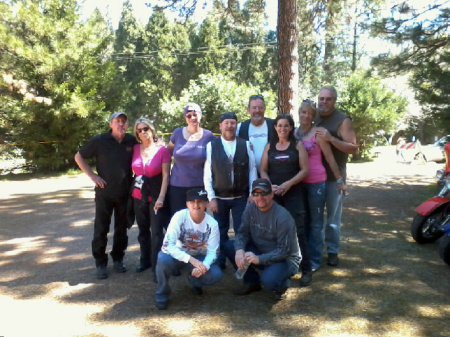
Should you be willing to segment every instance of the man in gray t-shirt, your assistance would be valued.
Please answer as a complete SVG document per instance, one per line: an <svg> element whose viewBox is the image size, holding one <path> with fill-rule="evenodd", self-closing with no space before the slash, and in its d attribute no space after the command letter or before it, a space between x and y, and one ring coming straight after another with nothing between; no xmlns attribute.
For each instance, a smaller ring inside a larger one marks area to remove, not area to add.
<svg viewBox="0 0 450 337"><path fill-rule="evenodd" d="M279 300L290 285L290 278L297 273L301 260L301 256L296 233L295 223L289 212L273 200L273 194L270 182L266 179L256 179L252 185L252 197L254 202L247 205L242 217L241 226L237 232L233 248L233 241L227 244L226 251L228 257L235 262L235 267L242 269L249 268L244 276L244 287L236 291L236 295L247 295L263 288L268 291L273 291Z"/></svg>

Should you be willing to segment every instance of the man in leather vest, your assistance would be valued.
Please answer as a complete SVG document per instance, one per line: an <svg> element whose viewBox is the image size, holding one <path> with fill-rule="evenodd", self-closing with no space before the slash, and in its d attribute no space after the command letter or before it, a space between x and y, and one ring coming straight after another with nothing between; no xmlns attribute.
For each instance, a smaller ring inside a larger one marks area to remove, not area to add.
<svg viewBox="0 0 450 337"><path fill-rule="evenodd" d="M327 247L328 259L327 264L331 266L337 266L339 262L338 256L340 244L340 229L344 194L340 193L337 187L338 184L345 183L346 177L346 165L349 154L356 154L358 149L355 132L354 132L351 119L340 111L335 108L337 97L337 92L335 88L331 86L325 86L320 89L318 100L318 113L316 117L315 123L318 128L316 135L323 138L331 144L332 151L339 168L340 173L343 179L336 179L325 161L327 172L326 191L327 195L326 199L327 219L325 227L325 243Z"/></svg>
<svg viewBox="0 0 450 337"><path fill-rule="evenodd" d="M252 149L255 155L256 166L258 172L264 148L274 133L274 120L265 117L265 110L266 108L264 99L262 95L254 95L250 96L247 110L250 116L250 119L246 120L238 125L237 134L240 138L247 140L251 143Z"/></svg>
<svg viewBox="0 0 450 337"><path fill-rule="evenodd" d="M219 225L220 237L220 253L217 261L220 267L224 270L226 261L226 257L222 247L229 240L228 232L230 224L229 220L231 211L233 222L233 228L236 233L240 226L242 214L247 203L251 201L249 197L251 184L257 178L257 174L254 155L249 142L240 138L236 137L237 118L235 113L228 112L220 115L220 124L221 136L208 143L206 148L207 156L204 168L204 185L207 192L210 203L210 208Z"/></svg>

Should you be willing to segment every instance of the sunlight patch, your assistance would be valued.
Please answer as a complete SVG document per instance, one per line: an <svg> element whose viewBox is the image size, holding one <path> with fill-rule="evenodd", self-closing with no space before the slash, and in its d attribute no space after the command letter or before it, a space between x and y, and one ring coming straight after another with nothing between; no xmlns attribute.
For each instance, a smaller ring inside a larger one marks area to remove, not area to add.
<svg viewBox="0 0 450 337"><path fill-rule="evenodd" d="M421 316L431 318L443 318L447 315L446 312L445 308L443 306L435 307L420 305L422 306L417 307L417 310ZM450 306L448 306L447 311L450 311Z"/></svg>
<svg viewBox="0 0 450 337"><path fill-rule="evenodd" d="M71 237L67 236L65 237L61 237L56 239L56 241L63 242L72 242L77 240L80 238Z"/></svg>
<svg viewBox="0 0 450 337"><path fill-rule="evenodd" d="M60 199L47 199L49 200L45 200L44 199L43 204L50 204L61 203L65 203Z"/></svg>
<svg viewBox="0 0 450 337"><path fill-rule="evenodd" d="M167 324L167 328L175 335L190 335L192 331L191 331L195 322L191 320L176 320Z"/></svg>
<svg viewBox="0 0 450 337"><path fill-rule="evenodd" d="M92 224L92 220L83 220L81 221L77 221L71 224L70 226L73 227L81 227L86 226Z"/></svg>

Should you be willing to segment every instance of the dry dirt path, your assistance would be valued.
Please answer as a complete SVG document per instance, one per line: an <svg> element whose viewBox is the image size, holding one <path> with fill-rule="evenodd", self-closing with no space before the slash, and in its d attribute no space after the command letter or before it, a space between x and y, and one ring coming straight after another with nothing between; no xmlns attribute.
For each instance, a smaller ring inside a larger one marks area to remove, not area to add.
<svg viewBox="0 0 450 337"><path fill-rule="evenodd" d="M133 227L129 232L130 242L125 261L130 271L124 274L116 274L111 270L108 280L97 280L90 250L93 214L93 192L91 182L83 175L67 177L0 182L0 336L194 336L444 336L450 336L450 270L438 257L435 245L419 246L409 237L409 226L415 207L432 188L433 176L438 164L417 165L397 164L391 154L384 154L373 163L349 165L349 195L345 202L341 265L337 268L323 267L315 274L312 286L303 289L298 286L299 275L295 276L285 299L277 303L264 293L257 293L241 299L233 296L230 289L238 285L228 267L223 283L208 290L199 298L190 293L184 275L173 279L173 293L169 309L163 313L154 308L152 299L155 287L149 271L139 274L133 272L138 262L137 227Z"/></svg>

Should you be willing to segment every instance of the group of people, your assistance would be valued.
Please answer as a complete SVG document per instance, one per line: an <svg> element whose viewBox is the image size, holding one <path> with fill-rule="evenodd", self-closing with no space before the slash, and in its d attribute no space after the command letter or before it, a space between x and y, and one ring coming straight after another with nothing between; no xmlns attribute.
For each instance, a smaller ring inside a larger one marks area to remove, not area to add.
<svg viewBox="0 0 450 337"><path fill-rule="evenodd" d="M183 267L187 267L189 285L194 293L200 295L203 287L219 282L228 262L236 269L246 270L243 279L244 285L234 292L238 295L246 295L262 289L273 292L275 297L280 298L290 285L290 278L301 270L300 286L309 286L313 273L321 266L323 245L327 247L328 265L337 266L339 262L340 227L343 197L346 192L346 164L348 155L357 152L356 139L350 118L335 108L337 93L332 86L324 86L319 93L317 110L315 103L309 100L302 101L299 111L300 126L296 129L292 115L280 114L274 119L266 118L264 96L258 95L250 96L247 110L251 118L239 124L234 112L224 112L219 120L220 136L216 138L211 131L201 128L202 109L195 103L188 103L184 110L186 126L175 129L167 146L158 141L155 128L147 118L139 118L134 125L134 137L126 133L129 120L124 112L114 112L109 119L110 132L95 136L78 151L74 160L96 185L95 203L96 207L92 250L96 263L98 279L108 278L106 246L111 219L114 210L114 233L111 254L114 270L120 274L126 271L123 259L128 242L127 231L135 220L139 228L140 260L136 273L151 268L157 287L155 295L156 308L166 310L171 290L168 282L171 276L180 274ZM86 160L95 157L97 174L93 172ZM234 241L229 238L230 214L235 235ZM324 209L328 217L324 223ZM213 216L206 212L209 206Z"/></svg>

